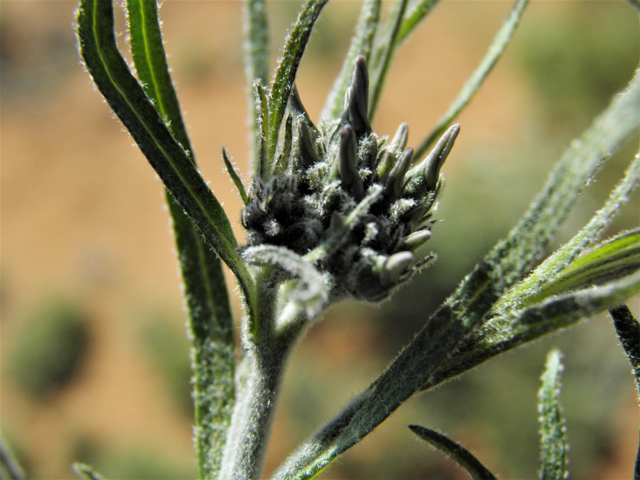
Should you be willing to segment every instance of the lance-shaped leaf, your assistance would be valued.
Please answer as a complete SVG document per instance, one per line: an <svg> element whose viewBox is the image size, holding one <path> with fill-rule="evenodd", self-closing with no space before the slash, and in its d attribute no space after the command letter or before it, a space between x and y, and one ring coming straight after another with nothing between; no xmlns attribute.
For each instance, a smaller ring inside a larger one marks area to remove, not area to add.
<svg viewBox="0 0 640 480"><path fill-rule="evenodd" d="M560 375L562 371L561 356L559 350L551 350L548 355L545 370L541 378L542 382L541 388L538 394L538 401L541 441L541 480L564 480L566 476L567 453L566 436L566 426L559 401L560 387Z"/></svg>
<svg viewBox="0 0 640 480"><path fill-rule="evenodd" d="M403 42L419 24L432 10L439 2L439 0L414 0L408 5L398 33L398 42Z"/></svg>
<svg viewBox="0 0 640 480"><path fill-rule="evenodd" d="M194 369L195 439L200 479L217 475L229 425L234 401L235 344L233 332L233 320L228 293L220 258L203 240L193 224L168 191L167 201L172 219L178 257L184 283L184 293L189 316L189 325L194 345L193 365ZM186 130L177 96L171 80L162 38L156 2L128 0L127 5L131 50L136 70L146 92L176 139L190 154L190 160L196 163Z"/></svg>
<svg viewBox="0 0 640 480"><path fill-rule="evenodd" d="M613 319L615 328L624 349L632 365L637 388L639 392L640 399L640 326L627 306L623 304L610 309L610 313ZM634 480L640 479L640 445L639 447L634 470Z"/></svg>
<svg viewBox="0 0 640 480"><path fill-rule="evenodd" d="M625 173L623 178L612 191L606 203L592 218L589 222L580 232L537 267L534 272L527 277L502 298L500 302L493 309L497 311L503 311L516 305L525 297L535 301L535 296L540 289L545 290L549 287L548 281L564 269L589 245L594 242L619 211L623 204L627 202L630 194L640 184L640 150ZM632 238L626 240L633 242Z"/></svg>
<svg viewBox="0 0 640 480"><path fill-rule="evenodd" d="M495 317L483 327L481 335L471 337L461 345L458 351L447 360L423 388L428 389L473 368L487 360L500 354L536 340L543 336L567 328L581 320L592 316L625 302L630 298L640 293L640 270L631 274L600 286L572 292L548 299L544 302L519 310L514 310Z"/></svg>
<svg viewBox="0 0 640 480"><path fill-rule="evenodd" d="M255 315L253 281L237 250L237 243L227 215L183 148L175 139L136 79L132 74L117 48L114 29L113 7L111 1L83 0L80 5L78 20L78 36L82 57L97 86L111 107L127 128L142 151L167 188L203 234L205 239L235 274L241 287L250 315Z"/></svg>
<svg viewBox="0 0 640 480"><path fill-rule="evenodd" d="M263 115L260 114L265 111L262 107L260 98L254 95L254 84L267 85L268 81L269 59L269 48L268 27L265 0L245 0L244 27L246 40L244 46L249 112L249 123L251 127L251 133L252 143L254 147L251 151L252 174L258 171L257 165L262 161L263 152L260 151L258 139L262 134Z"/></svg>
<svg viewBox="0 0 640 480"><path fill-rule="evenodd" d="M239 174L236 170L225 148L223 148L222 153L223 161L227 170L227 171L238 191L238 193L244 205L246 205L248 201L248 197L244 186Z"/></svg>
<svg viewBox="0 0 640 480"><path fill-rule="evenodd" d="M467 471L473 480L496 480L496 478L472 453L462 446L439 432L421 426L413 425L409 425L410 429L421 438L453 459L459 465Z"/></svg>
<svg viewBox="0 0 640 480"><path fill-rule="evenodd" d="M25 477L24 471L16 459L14 454L4 438L0 437L0 478L6 478L9 480L23 480Z"/></svg>
<svg viewBox="0 0 640 480"><path fill-rule="evenodd" d="M72 466L74 473L80 478L87 480L103 480L103 477L96 473L93 468L85 464L76 462Z"/></svg>
<svg viewBox="0 0 640 480"><path fill-rule="evenodd" d="M602 271L614 275L601 279L616 283L616 278L621 279L638 270L636 254L637 244L637 237L635 233L620 237L609 245L604 244L605 250L597 249L580 261L576 267L571 267L565 275L558 275L554 280L549 281L583 250L585 246L597 236L619 210L640 179L640 152L627 170L624 177L612 191L610 197L605 204L576 236L540 265L526 278L503 296L495 305L489 321L465 340L456 352L423 388L425 390L476 366L494 356L547 333L545 329L516 336L511 324L505 323L507 319L516 320L518 316L510 316L508 312L517 310L526 305L532 305L550 297L554 293L566 293L571 283L570 278L578 279L571 274L572 271L591 272L593 276L582 277L587 281L579 281L571 287L576 289L590 286L588 278L598 277ZM625 268L617 271L621 261L620 257ZM556 288L555 281L560 281L560 288ZM603 255L607 251L611 252L613 256ZM541 288L548 293L542 295ZM592 271L588 265L594 266Z"/></svg>
<svg viewBox="0 0 640 480"><path fill-rule="evenodd" d="M294 85L295 79L301 59L309 39L313 26L318 18L322 9L329 0L307 0L300 13L286 41L284 51L274 77L269 104L268 145L268 162L273 163L281 126L290 95Z"/></svg>
<svg viewBox="0 0 640 480"><path fill-rule="evenodd" d="M591 286L596 286L640 270L640 229L621 234L607 241L579 257L553 279L545 283L537 293L528 297L520 305L525 306L540 302L549 297Z"/></svg>
<svg viewBox="0 0 640 480"><path fill-rule="evenodd" d="M430 134L424 139L416 149L416 156L419 157L426 153L434 141L438 139L457 116L471 100L504 52L510 42L524 12L528 0L517 0L504 23L494 38L487 52L476 69L463 86L458 95L445 114L440 118Z"/></svg>
<svg viewBox="0 0 640 480"><path fill-rule="evenodd" d="M341 70L334 82L332 89L329 94L321 114L321 118L329 121L338 120L344 109L344 100L347 89L350 85L354 65L357 57L362 56L367 63L370 58L373 43L380 19L381 4L381 0L365 0L362 5L354 36L352 38L350 46Z"/></svg>
<svg viewBox="0 0 640 480"><path fill-rule="evenodd" d="M369 65L370 82L369 95L369 106L368 110L369 120L371 122L375 114L384 83L395 51L398 45L398 35L402 21L408 2L408 0L396 0L390 10L387 19L382 28L377 30L373 49L371 53Z"/></svg>

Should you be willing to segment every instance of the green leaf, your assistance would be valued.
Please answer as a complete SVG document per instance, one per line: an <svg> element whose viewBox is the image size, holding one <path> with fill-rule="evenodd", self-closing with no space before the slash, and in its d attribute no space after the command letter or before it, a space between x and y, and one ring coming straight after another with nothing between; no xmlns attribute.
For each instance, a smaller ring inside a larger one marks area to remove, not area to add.
<svg viewBox="0 0 640 480"><path fill-rule="evenodd" d="M572 239L555 252L540 265L526 278L506 295L501 300L493 309L497 311L503 311L512 308L527 299L528 305L542 294L541 289L547 291L553 285L548 283L552 278L564 269L589 245L597 238L620 210L640 181L640 150L625 173L623 178L612 191L605 205L596 213L585 227ZM630 259L630 266L633 262L633 255ZM627 239L626 242L633 242L633 239ZM575 266L564 275L571 272ZM608 247L615 249L615 245Z"/></svg>
<svg viewBox="0 0 640 480"><path fill-rule="evenodd" d="M144 0L126 0L127 16L130 35L131 50L137 75L141 82L145 92L151 100L162 117L175 138L189 154L193 161L193 154L190 142L182 116L179 102L170 75L163 43L158 14L157 3Z"/></svg>
<svg viewBox="0 0 640 480"><path fill-rule="evenodd" d="M640 396L640 326L626 305L620 305L610 309L610 313L613 319L616 330L625 351L632 365L637 388ZM640 479L640 447L639 447L634 470L634 480Z"/></svg>
<svg viewBox="0 0 640 480"><path fill-rule="evenodd" d="M283 55L277 68L273 82L269 104L268 133L268 161L271 165L275 159L275 154L283 118L294 83L301 59L311 34L312 28L328 0L307 0L286 40Z"/></svg>
<svg viewBox="0 0 640 480"><path fill-rule="evenodd" d="M248 202L248 197L242 181L238 173L234 167L229 156L227 151L223 147L222 152L223 159L228 173L237 189L243 203L245 206Z"/></svg>
<svg viewBox="0 0 640 480"><path fill-rule="evenodd" d="M482 327L482 329L461 343L458 349L436 372L422 390L427 390L445 381L455 377L500 354L536 340L546 335L567 328L585 318L590 317L624 302L640 292L640 270L606 284L569 293L548 299L542 303L519 310L513 310L494 317Z"/></svg>
<svg viewBox="0 0 640 480"><path fill-rule="evenodd" d="M494 38L487 52L476 69L463 86L457 97L444 115L440 118L432 131L420 144L415 150L414 156L419 159L428 151L431 146L444 132L475 95L509 44L524 12L529 0L517 0L504 23ZM410 25L403 25L403 29Z"/></svg>
<svg viewBox="0 0 640 480"><path fill-rule="evenodd" d="M373 48L368 65L370 82L369 83L369 104L368 109L369 119L370 123L374 117L385 80L393 57L398 44L398 35L401 23L407 6L408 0L395 0L391 8L386 21L382 28L377 30Z"/></svg>
<svg viewBox="0 0 640 480"><path fill-rule="evenodd" d="M245 0L244 28L246 41L244 45L246 72L248 85L249 121L252 130L251 134L254 141L253 146L257 148L257 140L261 134L262 130L259 101L254 94L254 84L266 85L268 81L269 61L269 47L268 24L265 2L264 0ZM250 163L254 172L259 170L255 167L261 160L261 152L255 148L251 150L252 157Z"/></svg>
<svg viewBox="0 0 640 480"><path fill-rule="evenodd" d="M551 350L548 355L545 370L542 376L542 385L538 395L538 401L541 441L541 459L542 465L540 479L545 480L564 480L566 476L567 453L566 436L566 424L559 401L560 387L560 374L563 368L560 361L562 356L558 350Z"/></svg>
<svg viewBox="0 0 640 480"><path fill-rule="evenodd" d="M414 0L408 7L398 33L398 43L403 42L440 1L441 0Z"/></svg>
<svg viewBox="0 0 640 480"><path fill-rule="evenodd" d="M97 0L83 0L80 5L78 20L78 33L81 55L97 86L116 114L127 128L142 151L167 188L204 235L205 239L235 274L241 287L250 315L255 315L253 281L237 251L237 243L228 218L222 207L197 170L187 153L175 139L136 79L132 74L117 48L114 30L113 7L111 1Z"/></svg>
<svg viewBox="0 0 640 480"><path fill-rule="evenodd" d="M498 243L484 261L500 270L500 283L493 286L500 295L534 265L548 243L564 220L582 190L590 181L595 173L612 155L623 142L638 131L640 127L640 117L637 106L640 102L640 70L638 70L627 89L616 96L611 104L578 139L571 142L571 146L564 153L551 174L546 184L529 209L504 240ZM607 220L612 215L605 215Z"/></svg>
<svg viewBox="0 0 640 480"><path fill-rule="evenodd" d="M539 303L545 299L555 295L560 295L570 291L603 284L629 274L629 273L640 270L640 229L621 234L605 242L574 260L570 265L559 273L556 277L544 284L542 288L535 294L526 298L520 305L524 306Z"/></svg>
<svg viewBox="0 0 640 480"><path fill-rule="evenodd" d="M269 62L269 46L268 23L266 8L264 0L245 0L245 36L247 40L245 43L245 61L247 68L247 74L248 86L251 87L257 79L263 84L267 84L268 80Z"/></svg>
<svg viewBox="0 0 640 480"><path fill-rule="evenodd" d="M409 428L422 439L452 458L458 464L467 471L473 480L496 480L496 478L472 453L459 444L440 433L424 427L415 425L409 425Z"/></svg>
<svg viewBox="0 0 640 480"><path fill-rule="evenodd" d="M0 436L0 478L6 478L10 480L23 480L25 477L24 471L17 460L12 450L9 446L4 438Z"/></svg>
<svg viewBox="0 0 640 480"><path fill-rule="evenodd" d="M339 120L344 110L344 101L346 92L351 83L355 63L357 56L363 56L367 63L370 58L374 39L380 22L381 0L365 0L361 9L357 25L341 70L334 82L332 89L329 94L321 114L321 118L330 121Z"/></svg>
<svg viewBox="0 0 640 480"><path fill-rule="evenodd" d="M103 480L103 477L96 473L93 468L85 464L76 462L72 466L74 472L78 477L83 478L87 480Z"/></svg>
<svg viewBox="0 0 640 480"><path fill-rule="evenodd" d="M167 201L172 219L178 257L185 286L184 293L189 315L189 326L194 345L194 369L195 439L200 478L208 478L218 473L234 402L235 343L233 331L233 319L226 283L219 256L202 239L198 231L171 194L167 192ZM174 137L189 153L190 160L195 164L192 148L186 130L177 96L170 75L163 44L156 1L128 0L127 8L132 54L138 76L146 92L167 124Z"/></svg>

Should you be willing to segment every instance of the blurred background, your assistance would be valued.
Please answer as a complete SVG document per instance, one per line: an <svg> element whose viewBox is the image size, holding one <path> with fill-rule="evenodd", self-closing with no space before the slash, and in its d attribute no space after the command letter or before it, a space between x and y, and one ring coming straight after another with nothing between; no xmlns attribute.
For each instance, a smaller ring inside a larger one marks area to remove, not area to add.
<svg viewBox="0 0 640 480"><path fill-rule="evenodd" d="M94 88L78 60L73 29L75 1L2 1L0 23L2 205L1 322L1 432L33 479L70 479L72 461L88 462L109 479L195 479L189 357L177 264L160 182ZM269 473L302 441L377 376L481 257L520 216L567 145L629 80L638 63L640 41L637 12L623 2L533 1L502 61L460 119L462 132L444 170L446 185L429 248L438 253L438 263L379 307L348 302L335 307L309 333L292 357L266 466ZM535 479L538 463L536 394L547 351L556 346L565 353L562 400L567 418L571 479L629 479L637 449L639 416L633 379L609 318L605 314L525 349L496 359L455 381L410 401L322 477L336 479L466 479L453 463L419 441L406 427L412 423L438 429L476 453L500 478ZM161 12L169 60L201 170L228 212L240 239L240 202L223 168L219 150L224 145L247 177L248 132L242 58L242 7L240 1L164 1ZM401 121L410 123L409 145L415 145L426 135L478 63L513 2L444 0L398 52L373 127L380 134L393 134ZM361 2L335 0L326 7L297 78L300 94L312 117L316 118L344 56ZM582 197L557 242L567 241L601 204L636 151L637 139L621 150ZM287 29L301 4L297 0L268 2L274 65ZM608 234L639 225L639 199L636 192ZM118 10L118 29L124 31L123 14ZM637 298L630 306L639 315Z"/></svg>

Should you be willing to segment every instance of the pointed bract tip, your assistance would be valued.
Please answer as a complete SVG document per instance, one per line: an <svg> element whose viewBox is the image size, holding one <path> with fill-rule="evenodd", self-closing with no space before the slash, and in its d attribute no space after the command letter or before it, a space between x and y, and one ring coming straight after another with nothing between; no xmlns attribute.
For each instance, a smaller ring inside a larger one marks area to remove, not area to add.
<svg viewBox="0 0 640 480"><path fill-rule="evenodd" d="M404 183L405 176L411 165L413 157L413 148L406 148L390 172L386 182L385 188L388 194L391 194L394 198L398 198L401 196Z"/></svg>
<svg viewBox="0 0 640 480"><path fill-rule="evenodd" d="M368 71L365 60L363 56L358 56L356 59L352 83L349 89L349 99L347 109L348 118L356 133L361 136L367 134L371 131L368 118L368 106L369 80Z"/></svg>
<svg viewBox="0 0 640 480"><path fill-rule="evenodd" d="M460 131L460 124L454 124L446 130L424 162L426 162L425 170L426 178L426 183L431 191L436 188L441 169L451 150Z"/></svg>
<svg viewBox="0 0 640 480"><path fill-rule="evenodd" d="M340 145L338 163L338 171L343 184L358 199L362 198L364 192L362 180L360 178L356 167L357 161L357 151L358 145L354 129L351 125L346 125L340 129Z"/></svg>

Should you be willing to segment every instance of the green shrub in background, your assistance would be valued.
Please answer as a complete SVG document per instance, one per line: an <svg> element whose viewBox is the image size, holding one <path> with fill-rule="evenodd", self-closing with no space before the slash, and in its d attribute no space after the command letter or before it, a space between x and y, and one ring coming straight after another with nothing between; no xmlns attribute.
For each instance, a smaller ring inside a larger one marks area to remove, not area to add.
<svg viewBox="0 0 640 480"><path fill-rule="evenodd" d="M144 344L151 360L162 374L164 382L180 410L191 415L193 414L193 404L191 396L191 364L189 350L189 343L179 322L172 322L165 315L154 315L142 325L139 337Z"/></svg>
<svg viewBox="0 0 640 480"><path fill-rule="evenodd" d="M36 398L44 399L58 391L70 382L78 372L87 351L90 339L87 319L80 307L70 302L57 300L49 302L23 323L10 358L10 369L15 380L24 391Z"/></svg>

